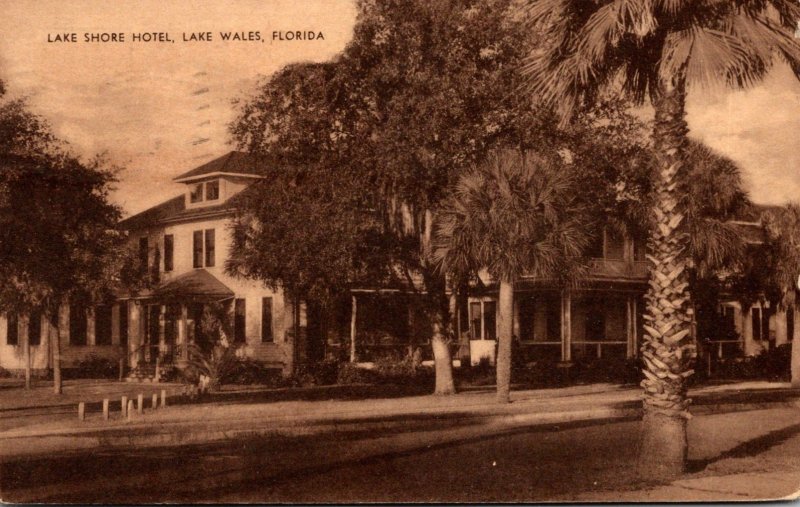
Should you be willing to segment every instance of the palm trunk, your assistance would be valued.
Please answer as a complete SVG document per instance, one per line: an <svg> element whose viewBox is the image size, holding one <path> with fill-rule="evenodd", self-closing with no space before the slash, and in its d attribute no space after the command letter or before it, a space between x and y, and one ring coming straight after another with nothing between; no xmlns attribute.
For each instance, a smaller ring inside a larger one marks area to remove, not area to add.
<svg viewBox="0 0 800 507"><path fill-rule="evenodd" d="M499 289L498 334L498 352L496 362L497 392L497 401L500 403L508 403L510 399L511 361L513 326L513 294L514 286L513 282L501 281Z"/></svg>
<svg viewBox="0 0 800 507"><path fill-rule="evenodd" d="M443 318L442 320L439 310L433 318L432 331L432 350L434 358L435 376L435 395L449 395L455 393L455 388L452 367L452 359L449 344L444 332Z"/></svg>
<svg viewBox="0 0 800 507"><path fill-rule="evenodd" d="M688 449L686 428L689 417L686 379L694 372L690 368L697 354L692 333L693 314L688 287L688 266L687 237L680 227L684 217L679 205L676 185L683 160L684 146L688 129L684 119L686 92L684 75L680 74L670 79L662 79L652 105L655 109L654 144L659 170L655 184L656 196L653 212L654 224L648 243L649 260L651 265L649 287L645 296L646 304L644 334L641 350L644 367L644 379L641 384L644 388L642 432L639 451L638 470L642 478L649 480L671 480L683 473Z"/></svg>

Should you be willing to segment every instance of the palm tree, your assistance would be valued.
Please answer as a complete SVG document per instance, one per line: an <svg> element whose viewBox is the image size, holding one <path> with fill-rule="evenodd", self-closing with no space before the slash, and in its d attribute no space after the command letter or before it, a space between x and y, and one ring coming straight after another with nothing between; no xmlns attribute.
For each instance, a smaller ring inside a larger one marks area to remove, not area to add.
<svg viewBox="0 0 800 507"><path fill-rule="evenodd" d="M721 83L740 88L760 82L778 57L787 61L797 73L800 69L800 43L794 36L800 6L792 0L766 0L762 2L741 2L733 0L600 0L592 3L578 0L529 0L530 21L540 37L541 45L530 55L524 69L534 93L556 106L564 122L585 103L593 103L602 91L612 88L640 103L648 96L655 111L652 139L658 165L648 257L651 264L651 279L646 297L645 330L641 351L645 365L643 385L645 392L639 467L644 478L670 479L683 473L687 454L686 423L688 416L687 381L696 352L691 330L693 319L687 272L688 242L683 210L676 189L684 162L688 128L684 118L687 86Z"/></svg>
<svg viewBox="0 0 800 507"><path fill-rule="evenodd" d="M499 283L497 383L498 402L509 402L513 321L513 301L515 284L524 275L546 278L566 278L575 272L587 244L585 207L578 202L575 181L567 167L533 153L507 149L490 153L484 162L463 174L458 181L452 194L437 213L433 257L445 271L461 279L468 273L485 268Z"/></svg>
<svg viewBox="0 0 800 507"><path fill-rule="evenodd" d="M798 312L797 301L796 285L800 271L800 205L791 204L783 208L766 210L762 215L761 220L765 230L768 248L772 259L768 283L775 294L779 311L785 314L787 308L793 305L795 316ZM792 343L791 360L791 382L794 387L800 387L800 339L794 339Z"/></svg>

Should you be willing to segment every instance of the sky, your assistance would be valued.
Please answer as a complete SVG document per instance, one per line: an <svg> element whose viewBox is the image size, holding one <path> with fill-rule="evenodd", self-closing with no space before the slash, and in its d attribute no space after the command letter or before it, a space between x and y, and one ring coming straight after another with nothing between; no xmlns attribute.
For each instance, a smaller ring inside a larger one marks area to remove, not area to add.
<svg viewBox="0 0 800 507"><path fill-rule="evenodd" d="M129 216L181 193L183 186L170 182L174 177L232 149L226 127L236 114L233 101L252 94L259 80L292 62L329 60L342 50L351 37L356 11L353 0L186 0L166 2L151 0L0 0L4 11L0 21L0 73L13 97L26 97L31 109L48 120L57 136L67 141L75 152L86 157L102 152L114 163L124 167L112 198ZM786 67L780 67L761 85L748 91L691 90L687 110L691 134L740 164L750 197L757 202L777 204L800 199L800 152L794 149L800 128L800 86ZM273 40L273 31L321 31L325 40ZM219 31L260 32L259 41L221 41ZM84 42L84 33L124 33L125 42ZM172 42L133 42L133 33L168 33ZM212 42L183 42L183 35L212 31ZM72 37L75 33L78 42L47 41Z"/></svg>

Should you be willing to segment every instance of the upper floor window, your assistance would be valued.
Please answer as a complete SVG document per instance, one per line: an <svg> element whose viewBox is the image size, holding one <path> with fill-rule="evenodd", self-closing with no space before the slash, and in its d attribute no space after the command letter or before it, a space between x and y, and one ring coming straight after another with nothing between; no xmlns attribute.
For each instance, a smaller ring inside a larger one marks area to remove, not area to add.
<svg viewBox="0 0 800 507"><path fill-rule="evenodd" d="M611 230L606 230L605 237L605 258L609 259L620 260L624 259L625 255L625 240L623 235Z"/></svg>
<svg viewBox="0 0 800 507"><path fill-rule="evenodd" d="M203 259L203 231L193 231L193 267L198 268L202 267Z"/></svg>
<svg viewBox="0 0 800 507"><path fill-rule="evenodd" d="M190 193L190 202L193 203L201 202L203 199L203 183L198 183L193 185Z"/></svg>
<svg viewBox="0 0 800 507"><path fill-rule="evenodd" d="M604 235L601 229L598 234L594 234L590 237L590 241L587 250L587 256L594 258L603 258L604 239Z"/></svg>
<svg viewBox="0 0 800 507"><path fill-rule="evenodd" d="M217 200L219 197L219 180L215 180L211 181L205 183L205 200Z"/></svg>
<svg viewBox="0 0 800 507"><path fill-rule="evenodd" d="M205 231L205 265L208 267L213 267L215 264L215 229L209 229Z"/></svg>
<svg viewBox="0 0 800 507"><path fill-rule="evenodd" d="M198 203L204 201L209 201L218 200L220 196L220 185L219 180L214 180L203 183L197 183L192 186L190 192L190 203Z"/></svg>
<svg viewBox="0 0 800 507"><path fill-rule="evenodd" d="M204 230L193 231L193 268L208 267L213 267L215 264L215 229Z"/></svg>
<svg viewBox="0 0 800 507"><path fill-rule="evenodd" d="M174 236L170 234L164 236L164 271L167 272L172 271L174 267Z"/></svg>
<svg viewBox="0 0 800 507"><path fill-rule="evenodd" d="M144 268L148 263L148 237L141 237L139 240L139 256L140 262Z"/></svg>

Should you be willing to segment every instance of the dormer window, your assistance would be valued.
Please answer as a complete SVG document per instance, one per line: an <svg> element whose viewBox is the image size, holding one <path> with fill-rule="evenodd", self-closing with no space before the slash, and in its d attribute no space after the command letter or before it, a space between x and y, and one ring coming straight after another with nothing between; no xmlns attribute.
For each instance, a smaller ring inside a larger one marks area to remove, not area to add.
<svg viewBox="0 0 800 507"><path fill-rule="evenodd" d="M201 202L203 199L203 183L199 183L192 186L190 194L190 202L193 203Z"/></svg>
<svg viewBox="0 0 800 507"><path fill-rule="evenodd" d="M206 200L217 200L219 197L219 180L214 180L205 183L205 196Z"/></svg>

